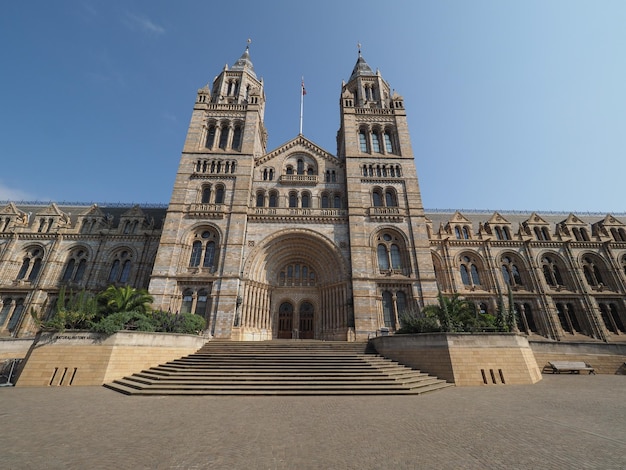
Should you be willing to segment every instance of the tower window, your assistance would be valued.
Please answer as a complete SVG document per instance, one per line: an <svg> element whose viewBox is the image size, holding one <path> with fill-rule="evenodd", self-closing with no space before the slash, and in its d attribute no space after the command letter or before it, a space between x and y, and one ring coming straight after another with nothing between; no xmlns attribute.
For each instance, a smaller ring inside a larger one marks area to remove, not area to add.
<svg viewBox="0 0 626 470"><path fill-rule="evenodd" d="M208 148L212 148L214 144L215 140L216 133L216 129L215 125L211 125L208 129L207 133L206 146Z"/></svg>
<svg viewBox="0 0 626 470"><path fill-rule="evenodd" d="M240 126L236 126L234 130L233 136L232 149L236 150L240 150L242 134L242 129Z"/></svg>
<svg viewBox="0 0 626 470"><path fill-rule="evenodd" d="M373 132L371 136L372 138L372 142L373 152L380 153L381 151L379 137L377 133L375 132Z"/></svg>
<svg viewBox="0 0 626 470"><path fill-rule="evenodd" d="M365 132L361 131L359 133L359 139L360 151L364 153L368 153L367 138Z"/></svg>
<svg viewBox="0 0 626 470"><path fill-rule="evenodd" d="M394 154L392 142L391 135L389 131L385 131L384 134L384 139L386 152L389 153Z"/></svg>

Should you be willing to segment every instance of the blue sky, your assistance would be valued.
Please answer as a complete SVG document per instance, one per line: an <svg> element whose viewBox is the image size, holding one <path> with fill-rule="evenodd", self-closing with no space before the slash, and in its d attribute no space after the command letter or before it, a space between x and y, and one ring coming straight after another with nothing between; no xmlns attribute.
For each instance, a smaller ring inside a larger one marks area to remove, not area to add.
<svg viewBox="0 0 626 470"><path fill-rule="evenodd" d="M237 2L183 1L37 1L3 2L0 26L0 199L85 202L168 203L197 89L212 81L226 63L232 65L252 38L251 55L258 76L264 78L267 101L265 123L269 133L268 151L298 134L300 77L306 77L304 135L335 155L341 81L348 79L357 57L357 42L362 44L363 57L404 97L425 208L461 209L625 212L621 194L626 167L626 2L552 1L369 1L351 2L241 1Z"/></svg>

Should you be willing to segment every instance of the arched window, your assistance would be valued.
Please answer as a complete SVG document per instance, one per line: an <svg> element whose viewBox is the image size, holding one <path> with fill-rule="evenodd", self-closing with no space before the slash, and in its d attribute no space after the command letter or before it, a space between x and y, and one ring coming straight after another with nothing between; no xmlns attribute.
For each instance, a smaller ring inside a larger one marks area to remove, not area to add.
<svg viewBox="0 0 626 470"><path fill-rule="evenodd" d="M494 231L497 240L502 240L503 238L502 232L499 226L495 226L497 227L494 227Z"/></svg>
<svg viewBox="0 0 626 470"><path fill-rule="evenodd" d="M219 148L225 150L227 147L229 135L229 129L228 125L223 125L221 129L220 139L219 144Z"/></svg>
<svg viewBox="0 0 626 470"><path fill-rule="evenodd" d="M586 280L589 285L594 287L599 285L604 284L602 275L599 268L597 263L589 256L585 256L582 263L583 271Z"/></svg>
<svg viewBox="0 0 626 470"><path fill-rule="evenodd" d="M321 202L321 207L324 208L329 208L329 197L327 193L322 193Z"/></svg>
<svg viewBox="0 0 626 470"><path fill-rule="evenodd" d="M192 247L190 262L190 267L195 267L199 266L201 257L202 255L202 243L197 240L193 242Z"/></svg>
<svg viewBox="0 0 626 470"><path fill-rule="evenodd" d="M290 192L288 201L289 205L290 208L294 208L298 206L297 195L297 193L295 192Z"/></svg>
<svg viewBox="0 0 626 470"><path fill-rule="evenodd" d="M373 152L380 153L381 151L380 142L378 133L374 132L373 131L371 135L372 139L372 146Z"/></svg>
<svg viewBox="0 0 626 470"><path fill-rule="evenodd" d="M387 189L385 192L385 203L387 207L396 207L397 205L397 200L395 192L391 189Z"/></svg>
<svg viewBox="0 0 626 470"><path fill-rule="evenodd" d="M205 254L203 262L203 267L208 268L213 267L214 263L215 254L216 246L214 241L210 241L206 243L206 245Z"/></svg>
<svg viewBox="0 0 626 470"><path fill-rule="evenodd" d="M476 260L474 258L467 255L463 255L460 260L460 272L463 284L469 287L473 287L480 286L481 284L480 274L478 268Z"/></svg>
<svg viewBox="0 0 626 470"><path fill-rule="evenodd" d="M126 283L130 276L131 266L131 262L132 256L129 251L123 250L118 252L114 255L114 259L109 273L108 281L111 283Z"/></svg>
<svg viewBox="0 0 626 470"><path fill-rule="evenodd" d="M304 208L309 208L310 206L310 194L307 192L303 192L301 196L301 207Z"/></svg>
<svg viewBox="0 0 626 470"><path fill-rule="evenodd" d="M232 149L236 150L240 150L242 134L242 130L241 126L235 126L233 134Z"/></svg>
<svg viewBox="0 0 626 470"><path fill-rule="evenodd" d="M216 126L214 125L210 125L207 131L206 147L208 148L212 148L214 144L215 140L216 132Z"/></svg>
<svg viewBox="0 0 626 470"><path fill-rule="evenodd" d="M383 272L391 269L395 271L403 270L404 264L403 247L404 245L402 240L397 235L390 233L383 233L377 237L377 255L379 271Z"/></svg>
<svg viewBox="0 0 626 470"><path fill-rule="evenodd" d="M67 261L65 269L62 277L62 281L66 282L70 281L79 282L81 281L85 271L87 263L86 257L86 253L83 249L79 249L71 254L69 260Z"/></svg>
<svg viewBox="0 0 626 470"><path fill-rule="evenodd" d="M42 262L43 252L40 248L32 248L27 250L26 255L23 260L21 267L18 273L17 280L22 280L26 278L28 281L33 282L37 277L40 271L42 266Z"/></svg>
<svg viewBox="0 0 626 470"><path fill-rule="evenodd" d="M269 207L277 207L278 205L278 196L276 192L275 191L271 191L269 195Z"/></svg>
<svg viewBox="0 0 626 470"><path fill-rule="evenodd" d="M368 153L367 137L366 133L362 130L360 131L359 132L359 139L360 151L364 153Z"/></svg>
<svg viewBox="0 0 626 470"><path fill-rule="evenodd" d="M466 239L470 239L470 231L468 226L463 226L462 228L463 238Z"/></svg>
<svg viewBox="0 0 626 470"><path fill-rule="evenodd" d="M294 263L291 263L283 267L280 271L278 277L279 286L295 287L300 286L308 287L306 286L315 286L315 272L311 266L298 262Z"/></svg>
<svg viewBox="0 0 626 470"><path fill-rule="evenodd" d="M292 175L293 173L293 167L291 166L287 166L286 169L286 174L288 175Z"/></svg>
<svg viewBox="0 0 626 470"><path fill-rule="evenodd" d="M209 296L208 298L208 291L204 289L198 290L194 313L201 316L205 316L207 308Z"/></svg>
<svg viewBox="0 0 626 470"><path fill-rule="evenodd" d="M7 326L8 332L12 333L16 330L20 322L24 308L24 298L20 298L16 300L14 309L10 319Z"/></svg>
<svg viewBox="0 0 626 470"><path fill-rule="evenodd" d="M391 258L392 268L395 269L401 269L402 267L402 260L400 248L395 244L391 244Z"/></svg>
<svg viewBox="0 0 626 470"><path fill-rule="evenodd" d="M393 154L394 152L393 146L392 143L392 139L391 135L389 131L385 131L384 134L385 148L387 153Z"/></svg>
<svg viewBox="0 0 626 470"><path fill-rule="evenodd" d="M502 262L501 267L503 276L505 283L512 287L519 286L523 286L523 284L519 269L516 263L512 259L511 257L506 256L502 258Z"/></svg>
<svg viewBox="0 0 626 470"><path fill-rule="evenodd" d="M209 186L205 186L202 190L201 203L205 204L206 203L210 203L211 197L211 187Z"/></svg>
<svg viewBox="0 0 626 470"><path fill-rule="evenodd" d="M302 159L298 159L297 162L297 174L299 175L303 175L304 173L304 163Z"/></svg>
<svg viewBox="0 0 626 470"><path fill-rule="evenodd" d="M199 267L202 259L202 268L215 268L216 264L217 242L217 235L213 232L206 229L195 235L195 238L192 244L189 267Z"/></svg>
<svg viewBox="0 0 626 470"><path fill-rule="evenodd" d="M553 287L562 286L564 285L560 270L555 260L552 257L546 256L542 258L542 268L546 282L549 285Z"/></svg>
<svg viewBox="0 0 626 470"><path fill-rule="evenodd" d="M461 230L459 226L455 226L454 230L456 238L457 239L462 239L462 237Z"/></svg>
<svg viewBox="0 0 626 470"><path fill-rule="evenodd" d="M220 185L216 186L215 200L215 204L222 204L224 203L225 189L223 185Z"/></svg>
<svg viewBox="0 0 626 470"><path fill-rule="evenodd" d="M379 269L382 270L388 270L389 268L389 258L387 246L384 244L379 244L377 248L377 252Z"/></svg>
<svg viewBox="0 0 626 470"><path fill-rule="evenodd" d="M374 189L374 190L372 194L374 207L382 207L383 205L382 192L378 189Z"/></svg>
<svg viewBox="0 0 626 470"><path fill-rule="evenodd" d="M256 207L264 207L265 203L265 196L264 192L260 191L257 193L256 200Z"/></svg>
<svg viewBox="0 0 626 470"><path fill-rule="evenodd" d="M336 208L341 208L341 198L340 194L336 193L335 192L333 199L333 207Z"/></svg>
<svg viewBox="0 0 626 470"><path fill-rule="evenodd" d="M183 296L181 306L180 313L191 313L192 306L193 302L193 291L190 289L188 289L183 292Z"/></svg>

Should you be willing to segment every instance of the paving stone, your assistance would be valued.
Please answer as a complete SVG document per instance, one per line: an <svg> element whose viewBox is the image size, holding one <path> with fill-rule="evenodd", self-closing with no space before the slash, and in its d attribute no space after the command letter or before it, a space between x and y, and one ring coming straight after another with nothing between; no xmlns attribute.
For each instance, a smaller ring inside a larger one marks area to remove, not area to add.
<svg viewBox="0 0 626 470"><path fill-rule="evenodd" d="M235 397L231 396L153 397L126 396L100 387L0 388L1 468L12 469L245 469L512 469L626 469L626 376L546 375L536 385L458 387L420 396L359 396Z"/></svg>

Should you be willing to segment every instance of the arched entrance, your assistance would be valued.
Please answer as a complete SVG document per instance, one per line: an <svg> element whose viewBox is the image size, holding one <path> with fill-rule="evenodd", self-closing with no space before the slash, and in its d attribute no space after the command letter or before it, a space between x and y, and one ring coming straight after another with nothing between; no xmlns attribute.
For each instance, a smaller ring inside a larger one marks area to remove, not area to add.
<svg viewBox="0 0 626 470"><path fill-rule="evenodd" d="M243 339L272 338L347 340L351 293L347 265L337 246L327 238L310 230L290 229L275 234L258 244L250 255L244 269L245 282L242 298L242 321L239 337Z"/></svg>

